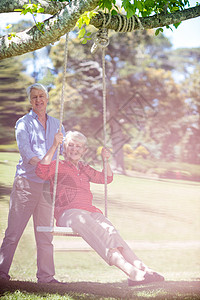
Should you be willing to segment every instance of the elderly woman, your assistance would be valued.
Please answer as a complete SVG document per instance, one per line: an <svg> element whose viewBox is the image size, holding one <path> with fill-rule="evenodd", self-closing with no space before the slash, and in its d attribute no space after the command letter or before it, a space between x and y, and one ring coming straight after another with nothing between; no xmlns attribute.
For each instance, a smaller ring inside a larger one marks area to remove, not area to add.
<svg viewBox="0 0 200 300"><path fill-rule="evenodd" d="M55 206L55 215L57 226L70 227L82 237L109 265L114 265L123 271L129 278L128 282L130 286L140 284L156 281L161 281L165 279L162 276L148 268L133 252L119 234L115 228L99 209L92 205L92 194L90 190L90 182L104 184L104 170L98 171L81 161L81 159L87 150L87 140L85 136L79 132L68 132L65 137L63 154L64 160L59 161L58 173L57 190ZM36 173L41 179L50 180L51 192L53 191L53 185L55 173L55 169L56 161L52 161L53 156L59 144L61 144L63 139L62 133L56 133L53 145L45 156L38 164L36 169ZM107 161L107 182L110 183L113 179L113 174L108 161L110 154L108 150L103 147L102 154L103 162Z"/></svg>

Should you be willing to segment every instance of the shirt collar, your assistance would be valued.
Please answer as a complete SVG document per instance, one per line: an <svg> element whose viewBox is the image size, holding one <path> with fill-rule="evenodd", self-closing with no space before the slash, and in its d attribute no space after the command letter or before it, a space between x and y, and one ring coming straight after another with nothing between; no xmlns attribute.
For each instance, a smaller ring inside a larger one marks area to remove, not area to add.
<svg viewBox="0 0 200 300"><path fill-rule="evenodd" d="M65 163L67 164L72 168L73 168L77 169L75 165L71 162L68 160L66 161L65 159ZM78 169L81 170L82 169L84 165L82 161L79 161L78 164Z"/></svg>
<svg viewBox="0 0 200 300"><path fill-rule="evenodd" d="M29 113L29 115L36 119L38 119L38 115L31 109ZM48 118L48 114L46 114L47 120Z"/></svg>

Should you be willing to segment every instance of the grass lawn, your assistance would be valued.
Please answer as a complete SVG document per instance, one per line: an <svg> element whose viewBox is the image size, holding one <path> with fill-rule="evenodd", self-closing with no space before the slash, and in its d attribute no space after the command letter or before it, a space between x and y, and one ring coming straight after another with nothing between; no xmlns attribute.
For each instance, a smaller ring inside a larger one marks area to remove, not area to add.
<svg viewBox="0 0 200 300"><path fill-rule="evenodd" d="M55 237L54 241L55 245L65 244L62 251L55 251L56 278L69 284L62 286L37 285L35 276L36 270L36 252L31 219L18 245L10 272L13 281L0 283L0 299L7 299L200 299L200 183L194 182L165 180L155 180L115 175L114 180L108 187L108 216L134 251L145 263L165 276L166 281L161 283L128 288L125 275L114 267L109 267L93 250L83 251L67 251L67 247L79 238ZM1 193L0 200L0 239L2 241L7 224L7 217L9 205L9 197L15 172L15 168L20 155L16 153L0 153L0 189ZM94 204L103 210L103 185L92 185L94 196Z"/></svg>

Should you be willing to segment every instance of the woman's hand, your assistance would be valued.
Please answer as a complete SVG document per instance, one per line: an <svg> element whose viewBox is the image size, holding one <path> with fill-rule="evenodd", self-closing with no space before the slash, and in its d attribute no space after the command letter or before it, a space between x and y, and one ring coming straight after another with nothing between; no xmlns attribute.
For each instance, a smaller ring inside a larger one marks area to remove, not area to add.
<svg viewBox="0 0 200 300"><path fill-rule="evenodd" d="M102 158L104 161L109 159L111 155L111 154L109 150L107 148L103 147L101 153Z"/></svg>

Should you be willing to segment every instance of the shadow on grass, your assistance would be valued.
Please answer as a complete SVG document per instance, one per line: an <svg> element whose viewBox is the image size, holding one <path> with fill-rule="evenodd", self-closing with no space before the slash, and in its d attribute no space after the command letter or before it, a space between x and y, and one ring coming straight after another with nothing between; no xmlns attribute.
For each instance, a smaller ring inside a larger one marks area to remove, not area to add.
<svg viewBox="0 0 200 300"><path fill-rule="evenodd" d="M167 219L174 220L184 222L190 224L192 223L185 217L174 215L169 212L164 211L158 208L156 210L152 210L152 208L150 204L149 205L140 203L140 202L134 200L133 202L127 201L126 203L125 201L123 202L115 198L111 198L111 196L108 200L110 209L112 210L112 206L113 208L121 210L121 209L123 205L123 209L127 209L128 211L133 210L134 212L138 211L143 213L147 213L151 215L154 215L169 218ZM102 200L104 200L102 194L95 192L93 192L94 199L93 203L94 202L97 206L102 203Z"/></svg>
<svg viewBox="0 0 200 300"><path fill-rule="evenodd" d="M1 200L5 197L3 196L8 196L6 195L10 196L12 188L13 187L7 186L4 184L0 182L0 200Z"/></svg>
<svg viewBox="0 0 200 300"><path fill-rule="evenodd" d="M66 295L70 295L76 299L100 299L104 298L123 299L148 299L152 296L153 299L200 299L200 281L165 281L167 282L149 284L144 286L128 287L127 282L115 283L78 282L73 282L62 284L39 284L31 282L15 281L8 281L2 280L0 283L0 297L8 293L8 292L13 293L16 291L19 291L25 293L31 293L42 297L46 294L52 294L53 299L53 294Z"/></svg>

